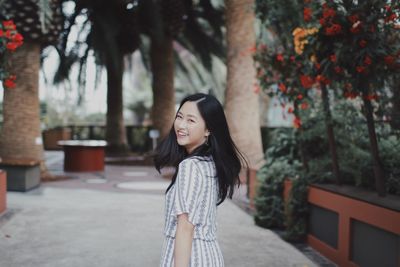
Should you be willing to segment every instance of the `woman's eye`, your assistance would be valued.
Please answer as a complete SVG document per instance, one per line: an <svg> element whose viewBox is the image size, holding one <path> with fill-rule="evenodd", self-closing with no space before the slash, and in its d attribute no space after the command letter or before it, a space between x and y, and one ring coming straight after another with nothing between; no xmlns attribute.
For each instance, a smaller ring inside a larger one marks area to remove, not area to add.
<svg viewBox="0 0 400 267"><path fill-rule="evenodd" d="M189 119L189 122L194 123L195 121L193 119Z"/></svg>

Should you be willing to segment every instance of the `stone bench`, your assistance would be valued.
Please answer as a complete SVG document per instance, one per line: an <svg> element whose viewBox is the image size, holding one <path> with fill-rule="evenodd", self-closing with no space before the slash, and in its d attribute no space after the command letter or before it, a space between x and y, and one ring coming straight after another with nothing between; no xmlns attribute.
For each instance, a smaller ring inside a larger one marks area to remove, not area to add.
<svg viewBox="0 0 400 267"><path fill-rule="evenodd" d="M40 162L39 160L24 158L0 158L0 168L6 172L7 180L7 191L14 191L25 192L37 187L40 185Z"/></svg>
<svg viewBox="0 0 400 267"><path fill-rule="evenodd" d="M59 141L58 145L62 146L64 151L64 171L69 172L88 172L103 171L104 169L105 146L108 144L102 140L66 140L64 141Z"/></svg>

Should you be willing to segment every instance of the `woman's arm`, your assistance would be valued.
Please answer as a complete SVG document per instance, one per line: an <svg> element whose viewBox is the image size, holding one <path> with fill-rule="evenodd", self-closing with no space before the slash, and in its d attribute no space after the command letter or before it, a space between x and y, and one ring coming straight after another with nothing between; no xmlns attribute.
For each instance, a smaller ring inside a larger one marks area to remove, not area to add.
<svg viewBox="0 0 400 267"><path fill-rule="evenodd" d="M194 233L194 225L188 221L188 216L187 212L182 214L178 215L174 251L174 267L188 267L191 255L192 242Z"/></svg>

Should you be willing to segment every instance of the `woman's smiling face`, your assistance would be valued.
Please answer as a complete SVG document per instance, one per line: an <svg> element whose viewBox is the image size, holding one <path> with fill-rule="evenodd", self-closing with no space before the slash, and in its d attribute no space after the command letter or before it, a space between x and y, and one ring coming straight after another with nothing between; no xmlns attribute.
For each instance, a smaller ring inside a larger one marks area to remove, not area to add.
<svg viewBox="0 0 400 267"><path fill-rule="evenodd" d="M186 101L177 113L174 123L174 128L177 138L177 142L180 146L184 146L187 152L190 153L196 148L201 145L205 142L206 138L209 134L209 132L206 128L205 122L200 113L197 106L197 102Z"/></svg>

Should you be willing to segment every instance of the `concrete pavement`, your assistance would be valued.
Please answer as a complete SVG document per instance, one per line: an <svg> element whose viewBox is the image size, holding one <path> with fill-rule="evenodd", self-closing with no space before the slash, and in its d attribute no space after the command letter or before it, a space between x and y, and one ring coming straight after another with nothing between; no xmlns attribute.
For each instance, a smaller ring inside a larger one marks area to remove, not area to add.
<svg viewBox="0 0 400 267"><path fill-rule="evenodd" d="M26 193L9 192L7 195L8 209L0 218L0 267L61 267L65 266L90 267L158 266L163 239L164 197L163 192L169 182L157 174L153 168L145 167L113 166L107 165L104 173L66 173L73 178L63 181L42 183L41 187ZM218 237L227 267L241 267L245 266L258 267L286 267L315 266L311 261L290 244L285 242L271 231L254 225L253 219L230 200L228 200L218 207ZM49 168L54 172L60 172L60 160L54 160L59 154L49 155L53 160Z"/></svg>

